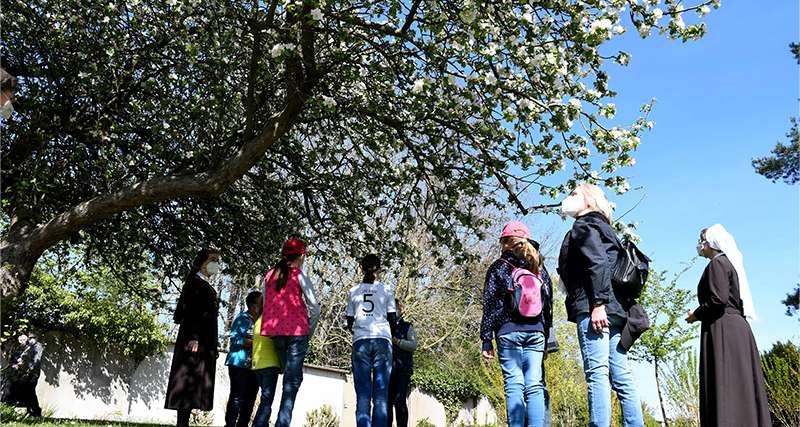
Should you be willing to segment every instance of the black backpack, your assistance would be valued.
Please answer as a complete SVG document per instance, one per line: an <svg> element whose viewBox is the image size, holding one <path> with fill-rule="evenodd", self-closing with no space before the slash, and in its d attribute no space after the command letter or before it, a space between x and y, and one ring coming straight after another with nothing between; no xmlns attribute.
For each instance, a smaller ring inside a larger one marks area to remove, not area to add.
<svg viewBox="0 0 800 427"><path fill-rule="evenodd" d="M634 243L627 239L620 244L620 251L612 273L612 282L616 290L633 299L637 298L641 293L647 280L649 272L649 265L650 259L640 251Z"/></svg>

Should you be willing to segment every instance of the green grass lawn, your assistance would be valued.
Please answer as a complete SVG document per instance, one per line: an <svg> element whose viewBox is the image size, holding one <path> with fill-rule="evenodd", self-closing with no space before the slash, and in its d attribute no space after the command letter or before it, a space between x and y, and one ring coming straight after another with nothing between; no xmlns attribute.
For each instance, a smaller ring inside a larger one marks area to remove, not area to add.
<svg viewBox="0 0 800 427"><path fill-rule="evenodd" d="M119 426L142 427L161 427L166 425L156 424L141 424L124 422L110 421L67 420L63 419L43 418L26 418L9 422L4 419L0 420L4 427L23 427L27 426L48 427L52 426L65 427L104 427L111 426L115 427Z"/></svg>
<svg viewBox="0 0 800 427"><path fill-rule="evenodd" d="M64 427L120 427L124 426L133 427L163 427L163 424L152 424L134 423L114 421L80 420L49 418L45 417L41 418L28 417L24 412L20 412L9 406L0 404L0 424L4 427L24 427L28 426L47 427L53 426Z"/></svg>

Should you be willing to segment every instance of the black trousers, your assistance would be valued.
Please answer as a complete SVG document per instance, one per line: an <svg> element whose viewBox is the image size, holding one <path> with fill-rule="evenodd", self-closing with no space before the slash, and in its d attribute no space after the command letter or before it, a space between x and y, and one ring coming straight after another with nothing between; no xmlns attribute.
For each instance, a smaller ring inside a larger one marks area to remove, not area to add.
<svg viewBox="0 0 800 427"><path fill-rule="evenodd" d="M396 414L397 422L397 427L407 427L409 417L407 403L407 398L409 390L412 373L398 370L393 370L391 376L389 390L389 396L388 415L389 427L393 426L393 413Z"/></svg>
<svg viewBox="0 0 800 427"><path fill-rule="evenodd" d="M192 409L177 409L177 418L176 427L188 427Z"/></svg>
<svg viewBox="0 0 800 427"><path fill-rule="evenodd" d="M229 366L230 388L230 393L226 409L225 422L225 427L245 427L249 426L254 405L259 389L259 382L254 372L250 369L233 366Z"/></svg>
<svg viewBox="0 0 800 427"><path fill-rule="evenodd" d="M11 381L4 392L2 398L3 403L19 407L26 407L29 415L37 417L41 417L41 411L35 389L36 387L36 382L24 381Z"/></svg>

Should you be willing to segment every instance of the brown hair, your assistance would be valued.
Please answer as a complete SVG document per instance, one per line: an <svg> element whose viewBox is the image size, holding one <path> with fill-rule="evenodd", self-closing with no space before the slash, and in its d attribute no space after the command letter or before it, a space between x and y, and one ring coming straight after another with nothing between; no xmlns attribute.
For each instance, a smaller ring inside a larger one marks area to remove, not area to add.
<svg viewBox="0 0 800 427"><path fill-rule="evenodd" d="M527 261L529 270L538 274L540 270L542 262L542 258L539 252L529 240L523 238L511 236L506 236L501 239L501 244L510 244L514 255Z"/></svg>
<svg viewBox="0 0 800 427"><path fill-rule="evenodd" d="M274 275L277 270L278 275L275 286L276 291L280 292L282 288L286 285L289 277L289 271L290 267L289 264L300 258L303 254L292 254L288 255L282 255L280 260L276 263L272 270Z"/></svg>

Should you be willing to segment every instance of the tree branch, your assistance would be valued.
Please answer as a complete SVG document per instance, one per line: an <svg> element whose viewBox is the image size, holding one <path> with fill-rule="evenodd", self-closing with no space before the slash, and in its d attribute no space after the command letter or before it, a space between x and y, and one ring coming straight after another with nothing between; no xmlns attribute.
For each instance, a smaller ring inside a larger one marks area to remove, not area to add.
<svg viewBox="0 0 800 427"><path fill-rule="evenodd" d="M132 208L152 204L171 199L191 196L208 197L217 196L251 168L288 130L294 122L302 109L305 99L297 96L287 96L286 106L283 110L270 118L261 134L243 145L234 156L218 165L215 169L205 172L188 175L159 177L140 182L116 192L92 198L58 215L45 224L38 227L26 237L33 253L41 253L49 247L85 226L112 215Z"/></svg>
<svg viewBox="0 0 800 427"><path fill-rule="evenodd" d="M422 0L415 0L412 5L404 23L400 30L400 33L405 34L407 33L415 18L416 13L419 6Z"/></svg>

